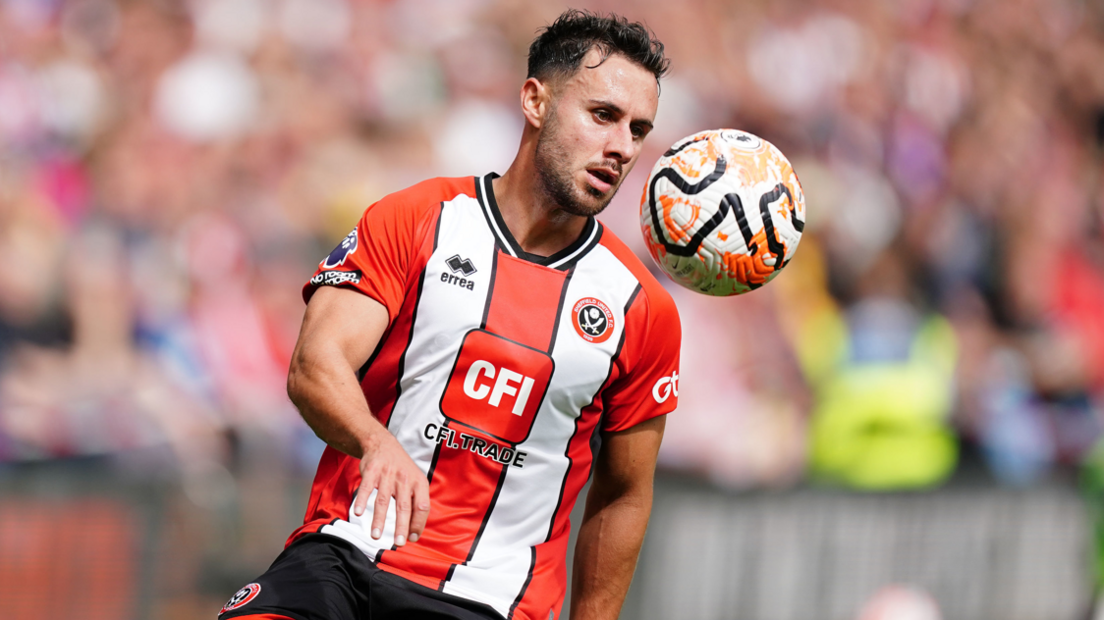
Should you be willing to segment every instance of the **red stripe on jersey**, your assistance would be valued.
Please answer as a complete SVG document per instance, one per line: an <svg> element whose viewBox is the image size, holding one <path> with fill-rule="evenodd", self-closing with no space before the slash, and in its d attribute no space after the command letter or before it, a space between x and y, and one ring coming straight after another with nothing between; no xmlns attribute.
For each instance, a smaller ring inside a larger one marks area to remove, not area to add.
<svg viewBox="0 0 1104 620"><path fill-rule="evenodd" d="M677 309L671 297L623 243L612 235L604 235L600 241L637 279L640 288L625 310L626 336L616 364L622 380L610 384L603 396L607 412L602 422L602 429L610 431L624 430L653 417L669 413L677 407L677 383L667 383L669 391L659 397L653 394L659 381L677 382L681 333Z"/></svg>
<svg viewBox="0 0 1104 620"><path fill-rule="evenodd" d="M389 565L405 572L448 579L452 565L464 563L472 557L511 463L491 457L516 445L471 426L482 415L514 416L506 406L516 401L507 400L492 407L486 402L472 402L472 417L464 417L464 424L445 422L450 434L441 443L432 466L430 484L431 512L424 532L417 542L380 554L380 566ZM486 330L517 343L543 351L550 349L561 305L562 291L567 282L566 273L515 258L498 251L486 313ZM449 564L433 572L428 566L416 567L415 563L423 561L425 552L450 558ZM518 383L507 385L509 398L517 399L525 377L518 373ZM477 379L496 378L489 373L501 375L506 367L490 365L487 376L473 375ZM511 347L521 348L511 342L499 346L507 357ZM489 385L479 393L482 398L494 397ZM543 386L539 386L531 396L543 397ZM476 388L474 379L468 386L469 390ZM526 432L512 439L524 439Z"/></svg>
<svg viewBox="0 0 1104 620"><path fill-rule="evenodd" d="M311 493L303 525L293 531L287 540L285 546L289 545L302 534L318 532L322 527L331 523L337 519L346 519L352 500L361 478L358 460L351 457L327 445L322 456L312 486Z"/></svg>
<svg viewBox="0 0 1104 620"><path fill-rule="evenodd" d="M398 315L389 327L375 356L368 366L361 381L361 386L371 411L382 424L387 425L395 403L399 395L399 381L413 330L417 301L420 296L422 281L418 277L413 288L406 297ZM424 250L419 262L423 271L433 249L430 243Z"/></svg>
<svg viewBox="0 0 1104 620"><path fill-rule="evenodd" d="M550 347L560 308L560 299L566 278L565 272L545 267L513 257L500 251L497 257L494 288L486 319L486 329L527 346L547 352Z"/></svg>
<svg viewBox="0 0 1104 620"><path fill-rule="evenodd" d="M253 614L242 616L236 616L234 620L295 620L288 616L265 613L262 614Z"/></svg>
<svg viewBox="0 0 1104 620"><path fill-rule="evenodd" d="M509 618L513 619L518 609L524 617L535 618L542 617L551 609L557 612L562 608L566 582L566 569L563 561L570 532L570 515L580 492L589 478L594 456L591 447L591 438L602 418L605 405L603 395L606 389L622 375L620 363L629 329L625 329L616 352L612 358L609 373L590 405L583 408L576 422L576 428L564 453L571 460L560 492L560 502L551 521L546 544L537 546L530 578L511 611ZM624 312L627 326L642 320L640 288L636 291ZM563 498L573 498L565 503Z"/></svg>
<svg viewBox="0 0 1104 620"><path fill-rule="evenodd" d="M576 501L563 502L563 498L576 498L589 478L593 457L590 440L601 418L602 404L600 396L583 410L576 422L577 426L565 452L571 461L560 494L560 503L549 526L548 543L538 546L531 571L532 575L526 589L519 594L520 600L514 605L524 617L535 618L545 617L548 609L561 610L565 593L566 575L564 559L570 531L570 515ZM614 366L603 388L614 378L617 372ZM516 612L509 617L516 617Z"/></svg>
<svg viewBox="0 0 1104 620"><path fill-rule="evenodd" d="M384 551L380 557L380 567L389 566L409 574L426 576L439 580L447 580L452 565L468 560L499 491L505 470L510 466L482 456L473 451L477 445L489 445L498 443L487 435L457 424L454 433L444 442L435 462L430 487L431 509L425 529L417 542L392 550ZM436 588L441 584L437 582L429 586Z"/></svg>
<svg viewBox="0 0 1104 620"><path fill-rule="evenodd" d="M396 227L397 230L416 229L422 232L420 237L399 235L401 244L405 242L408 256L401 257L407 268L401 307L382 336L380 345L369 361L360 385L372 413L386 426L399 392L399 384L406 350L409 345L426 265L434 250L441 211L441 202L462 193L475 194L472 179L448 179L417 185L410 189L391 196L377 204L373 213L385 223L397 218L418 216L422 219L417 227ZM358 460L327 445L319 464L303 524L288 537L287 546L303 534L316 532L336 519L347 519L354 495L361 480ZM365 286L357 286L357 290L381 300ZM370 272L365 274L363 284L377 275ZM388 277L381 273L380 278Z"/></svg>

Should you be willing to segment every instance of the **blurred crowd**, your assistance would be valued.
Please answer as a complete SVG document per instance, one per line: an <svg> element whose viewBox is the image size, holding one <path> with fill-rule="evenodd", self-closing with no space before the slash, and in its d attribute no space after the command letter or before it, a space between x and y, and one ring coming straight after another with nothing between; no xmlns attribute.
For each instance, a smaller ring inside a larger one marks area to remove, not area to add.
<svg viewBox="0 0 1104 620"><path fill-rule="evenodd" d="M1101 433L1104 397L1104 163L1104 13L1096 3L1073 0L602 1L584 7L646 21L665 43L673 66L644 155L602 220L650 264L638 229L638 198L652 163L674 141L697 130L728 126L753 131L787 153L804 185L810 219L797 258L771 286L735 299L710 299L671 287L685 324L680 411L670 419L661 462L735 488L790 485L811 475L871 489L922 486L944 479L964 451L978 454L1000 481L1026 485L1083 458ZM283 381L303 311L300 287L369 203L424 178L504 172L517 148L522 122L516 107L528 44L565 6L511 0L0 0L0 463L105 455L140 471L199 476L256 463L310 473L321 447L286 398Z"/></svg>

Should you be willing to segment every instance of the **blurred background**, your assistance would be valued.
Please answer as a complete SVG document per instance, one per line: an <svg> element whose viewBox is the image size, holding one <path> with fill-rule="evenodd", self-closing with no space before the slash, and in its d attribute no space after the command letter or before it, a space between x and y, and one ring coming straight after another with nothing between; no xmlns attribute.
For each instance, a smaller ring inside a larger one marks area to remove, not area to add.
<svg viewBox="0 0 1104 620"><path fill-rule="evenodd" d="M673 64L646 152L602 220L649 263L638 229L638 196L653 162L675 139L705 128L736 127L763 135L788 154L804 185L810 218L798 256L774 284L738 299L709 299L671 286L685 325L680 409L668 420L651 529L623 617L761 620L1086 619L1092 617L1104 496L1104 453L1094 450L1104 424L1104 7L1090 0L607 0L580 6L645 21L665 43ZM0 0L0 615L7 619L214 618L223 601L267 567L304 511L310 479L322 448L284 395L286 368L302 315L301 286L368 204L426 177L505 171L521 137L517 100L528 43L565 5L522 0Z"/></svg>

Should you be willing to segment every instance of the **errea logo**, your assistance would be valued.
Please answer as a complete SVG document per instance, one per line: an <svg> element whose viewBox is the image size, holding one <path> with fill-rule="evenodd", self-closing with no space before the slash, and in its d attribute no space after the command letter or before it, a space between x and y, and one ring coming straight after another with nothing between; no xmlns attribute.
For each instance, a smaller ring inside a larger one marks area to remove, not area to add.
<svg viewBox="0 0 1104 620"><path fill-rule="evenodd" d="M671 375L660 378L655 384L652 391L653 398L660 404L664 403L669 397L673 395L677 398L679 393L678 386L679 375L676 370Z"/></svg>
<svg viewBox="0 0 1104 620"><path fill-rule="evenodd" d="M452 272L452 274L442 272L440 280L443 282L455 285L470 291L474 289L474 280L466 279L478 271L477 270L470 259L461 258L458 254L446 259L446 264Z"/></svg>
<svg viewBox="0 0 1104 620"><path fill-rule="evenodd" d="M460 273L464 276L469 276L475 273L477 270L469 259L462 258L457 254L446 260L446 264L453 273Z"/></svg>

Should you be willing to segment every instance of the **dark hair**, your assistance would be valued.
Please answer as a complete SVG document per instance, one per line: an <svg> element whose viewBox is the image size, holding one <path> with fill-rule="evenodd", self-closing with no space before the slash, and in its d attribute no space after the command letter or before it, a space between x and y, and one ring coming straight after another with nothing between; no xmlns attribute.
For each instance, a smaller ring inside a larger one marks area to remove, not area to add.
<svg viewBox="0 0 1104 620"><path fill-rule="evenodd" d="M645 25L613 14L605 16L570 8L563 13L534 40L529 48L528 67L528 76L544 81L551 78L568 76L577 71L584 56L593 48L597 47L603 55L600 64L613 54L622 55L653 73L658 81L668 70L670 61L664 57L664 46Z"/></svg>

